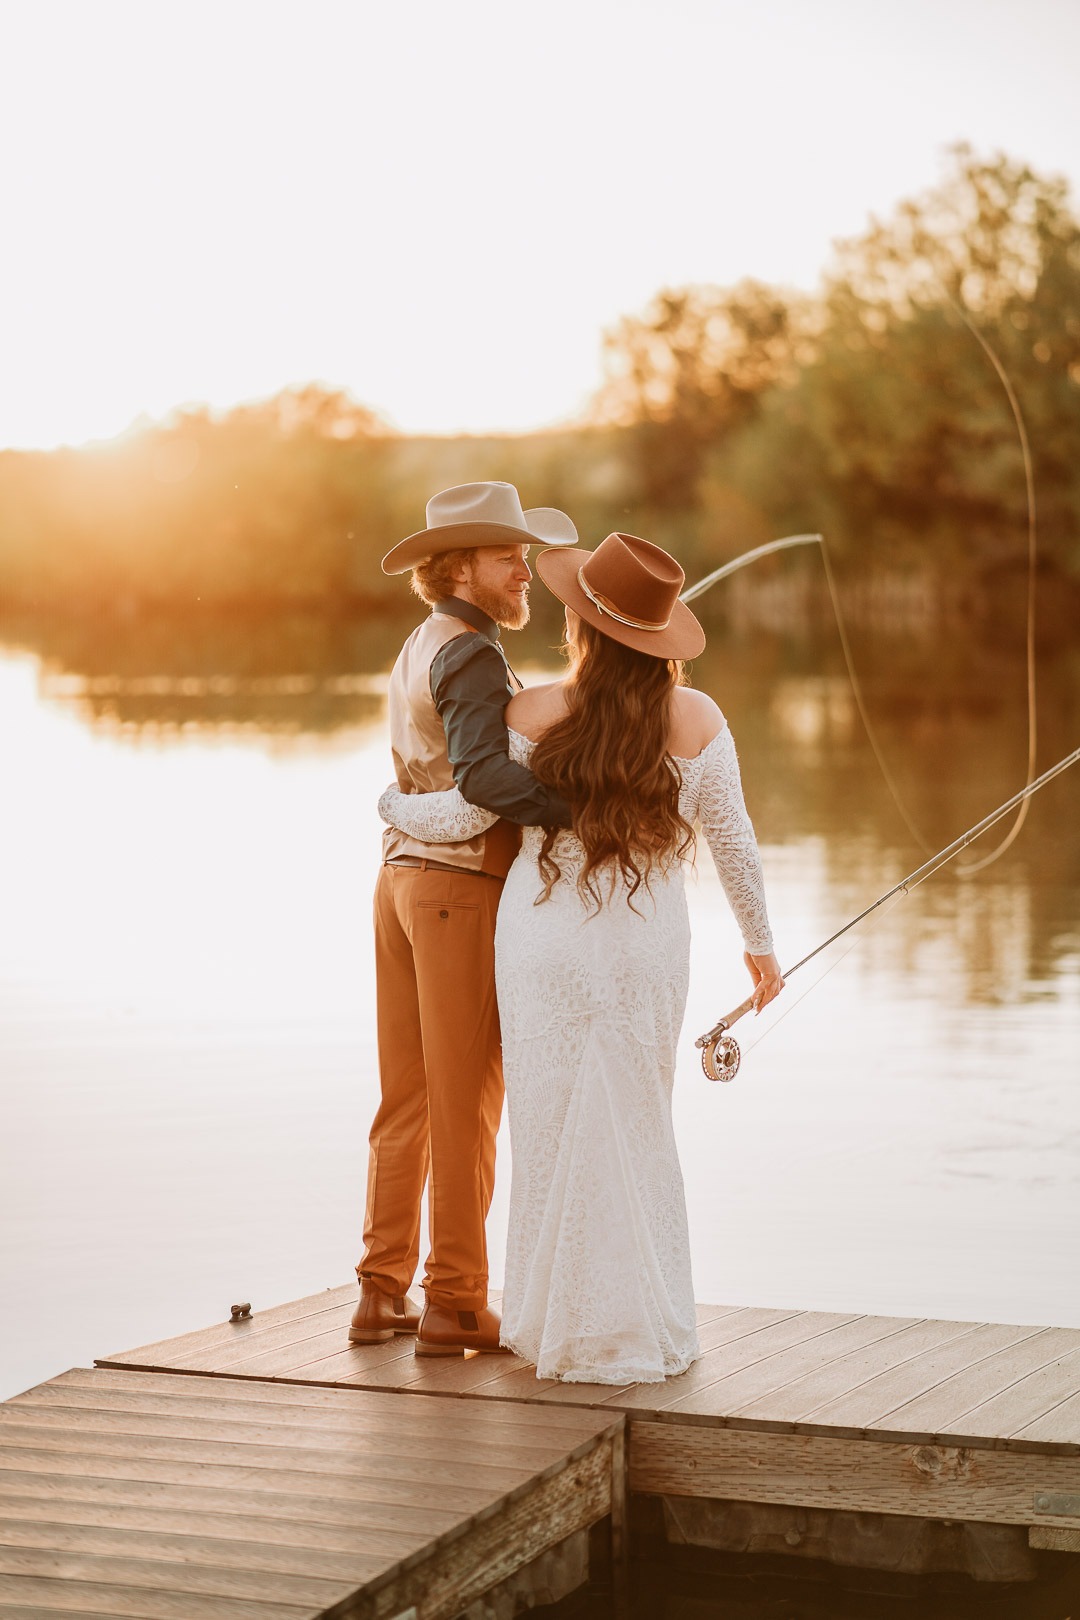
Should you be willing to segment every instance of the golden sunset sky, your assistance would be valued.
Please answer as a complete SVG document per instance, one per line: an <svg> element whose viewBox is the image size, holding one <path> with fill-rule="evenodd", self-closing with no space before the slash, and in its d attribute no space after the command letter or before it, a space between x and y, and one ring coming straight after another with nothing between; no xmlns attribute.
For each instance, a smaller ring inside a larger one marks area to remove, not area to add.
<svg viewBox="0 0 1080 1620"><path fill-rule="evenodd" d="M522 430L574 417L599 382L601 331L664 286L746 277L812 289L833 242L939 178L944 147L960 138L1080 181L1080 121L1074 113L1080 10L1077 0L507 0L292 0L0 0L0 446L48 446L110 435L187 402L222 407L312 379L343 386L406 432Z"/></svg>

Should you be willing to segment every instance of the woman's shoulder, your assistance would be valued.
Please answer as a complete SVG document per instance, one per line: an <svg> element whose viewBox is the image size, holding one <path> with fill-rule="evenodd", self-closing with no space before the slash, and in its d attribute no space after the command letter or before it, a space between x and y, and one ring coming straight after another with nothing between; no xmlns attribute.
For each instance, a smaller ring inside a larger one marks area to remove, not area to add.
<svg viewBox="0 0 1080 1620"><path fill-rule="evenodd" d="M677 758L693 759L726 727L726 719L719 707L708 694L689 687L676 687L672 693L671 716L668 743L668 752Z"/></svg>
<svg viewBox="0 0 1080 1620"><path fill-rule="evenodd" d="M546 729L565 714L566 710L563 681L555 680L530 686L515 694L506 708L506 723L526 737L534 740Z"/></svg>

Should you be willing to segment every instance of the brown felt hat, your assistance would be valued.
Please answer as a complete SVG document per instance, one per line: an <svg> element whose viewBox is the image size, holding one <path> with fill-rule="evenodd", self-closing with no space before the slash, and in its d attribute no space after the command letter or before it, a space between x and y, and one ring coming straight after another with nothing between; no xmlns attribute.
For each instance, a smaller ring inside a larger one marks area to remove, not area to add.
<svg viewBox="0 0 1080 1620"><path fill-rule="evenodd" d="M685 582L685 572L673 557L655 544L618 531L609 535L592 553L560 548L546 551L536 557L534 568L554 595L593 627L622 644L658 658L681 660L697 657L705 646L705 633L692 611L678 599Z"/></svg>
<svg viewBox="0 0 1080 1620"><path fill-rule="evenodd" d="M430 557L456 549L504 545L575 545L579 536L571 519L563 512L550 508L523 509L517 489L507 482L493 481L460 485L438 493L427 502L426 528L396 544L382 560L382 570L388 574L402 573Z"/></svg>

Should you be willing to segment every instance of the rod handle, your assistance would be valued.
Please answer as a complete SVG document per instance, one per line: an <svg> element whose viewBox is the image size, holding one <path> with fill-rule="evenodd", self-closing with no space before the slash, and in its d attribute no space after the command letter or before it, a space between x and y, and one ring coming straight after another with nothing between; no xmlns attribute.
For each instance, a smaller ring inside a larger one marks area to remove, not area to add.
<svg viewBox="0 0 1080 1620"><path fill-rule="evenodd" d="M709 1031L697 1038L694 1045L698 1048L703 1048L709 1045L754 1007L754 998L752 993L741 1003L717 1022Z"/></svg>

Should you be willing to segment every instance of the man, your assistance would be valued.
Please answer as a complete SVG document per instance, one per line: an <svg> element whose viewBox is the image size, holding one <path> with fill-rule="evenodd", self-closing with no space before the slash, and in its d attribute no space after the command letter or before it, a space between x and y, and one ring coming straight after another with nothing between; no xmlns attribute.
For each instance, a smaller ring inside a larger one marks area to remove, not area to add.
<svg viewBox="0 0 1080 1620"><path fill-rule="evenodd" d="M381 1100L371 1132L363 1256L357 1268L362 1294L348 1334L353 1343L379 1342L415 1330L417 1355L499 1350L499 1317L487 1304L486 1220L494 1184L495 1139L501 1114L503 1087L494 976L494 932L499 895L520 841L520 825L571 825L566 803L509 757L504 708L520 684L510 671L498 640L499 627L519 630L528 622L529 545L577 543L571 519L551 508L523 511L517 491L507 483L476 483L441 492L427 504L427 528L396 545L381 563L388 575L411 570L413 590L432 607L431 616L408 638L390 676L388 707L395 771L400 788L414 793L458 786L465 797L502 817L488 832L458 843L425 844L388 828L375 898L377 1005ZM420 1202L429 1173L429 1239L422 1315L407 1296L419 1260Z"/></svg>

